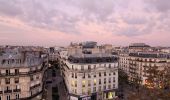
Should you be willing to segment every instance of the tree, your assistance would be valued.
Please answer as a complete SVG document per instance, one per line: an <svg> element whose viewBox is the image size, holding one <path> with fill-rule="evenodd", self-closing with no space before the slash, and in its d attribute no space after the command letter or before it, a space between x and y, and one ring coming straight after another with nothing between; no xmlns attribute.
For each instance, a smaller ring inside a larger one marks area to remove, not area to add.
<svg viewBox="0 0 170 100"><path fill-rule="evenodd" d="M118 72L119 73L118 76L119 74L118 78L119 84L124 85L124 84L128 84L128 75L123 71L119 69Z"/></svg>
<svg viewBox="0 0 170 100"><path fill-rule="evenodd" d="M147 77L147 85L146 83L147 87L148 87L152 88L157 87L157 83L156 82L158 78L158 71L159 73L158 68L157 66L152 67L150 66L149 66L147 71L146 69Z"/></svg>

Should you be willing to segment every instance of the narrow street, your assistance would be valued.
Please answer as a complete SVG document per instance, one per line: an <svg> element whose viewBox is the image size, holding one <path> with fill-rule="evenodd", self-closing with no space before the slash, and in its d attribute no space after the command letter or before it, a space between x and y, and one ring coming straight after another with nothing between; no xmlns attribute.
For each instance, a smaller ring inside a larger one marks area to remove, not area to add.
<svg viewBox="0 0 170 100"><path fill-rule="evenodd" d="M56 77L52 79L54 79L53 83L53 87L57 86L58 87L58 91L60 98L59 100L67 100L66 91L64 86L63 79L60 74L60 71L56 69Z"/></svg>
<svg viewBox="0 0 170 100"><path fill-rule="evenodd" d="M58 90L59 100L68 100L66 94L66 92L63 81L61 80L63 80L60 74L59 70L55 69L56 73L56 77L52 77L52 69L49 69L48 72L48 76L47 80L51 78L52 78L52 83L51 84L47 84L47 99L45 100L52 100L52 93L53 95L52 90L53 87L58 87Z"/></svg>

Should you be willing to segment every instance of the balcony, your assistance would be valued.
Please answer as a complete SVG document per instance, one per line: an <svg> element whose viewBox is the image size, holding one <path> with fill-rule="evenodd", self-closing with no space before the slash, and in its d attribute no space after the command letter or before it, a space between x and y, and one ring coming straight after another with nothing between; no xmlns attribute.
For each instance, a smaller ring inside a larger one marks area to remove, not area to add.
<svg viewBox="0 0 170 100"><path fill-rule="evenodd" d="M9 84L10 84L10 81L7 81L4 83Z"/></svg>
<svg viewBox="0 0 170 100"><path fill-rule="evenodd" d="M40 84L37 84L31 87L30 86L30 90L36 88L40 86Z"/></svg>
<svg viewBox="0 0 170 100"><path fill-rule="evenodd" d="M14 89L13 92L21 92L21 89Z"/></svg>
<svg viewBox="0 0 170 100"><path fill-rule="evenodd" d="M130 66L129 69L132 70L136 70L136 68Z"/></svg>
<svg viewBox="0 0 170 100"><path fill-rule="evenodd" d="M15 80L15 83L19 83L19 80Z"/></svg>
<svg viewBox="0 0 170 100"><path fill-rule="evenodd" d="M3 94L3 91L0 91L0 94Z"/></svg>
<svg viewBox="0 0 170 100"><path fill-rule="evenodd" d="M12 93L12 90L5 90L4 93Z"/></svg>
<svg viewBox="0 0 170 100"><path fill-rule="evenodd" d="M0 77L11 76L18 76L31 75L42 71L45 70L45 67L40 68L42 69L37 69L37 70L26 72L12 73L0 73Z"/></svg>

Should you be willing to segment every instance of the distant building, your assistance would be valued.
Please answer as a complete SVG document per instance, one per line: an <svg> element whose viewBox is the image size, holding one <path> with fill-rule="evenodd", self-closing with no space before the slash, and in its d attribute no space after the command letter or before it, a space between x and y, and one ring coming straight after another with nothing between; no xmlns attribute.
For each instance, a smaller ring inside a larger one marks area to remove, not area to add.
<svg viewBox="0 0 170 100"><path fill-rule="evenodd" d="M131 43L128 48L129 48L129 52L134 52L145 51L149 51L147 50L153 51L151 47L148 45L144 43Z"/></svg>
<svg viewBox="0 0 170 100"><path fill-rule="evenodd" d="M49 61L58 61L59 53L59 51L54 47L50 47L48 50L49 57Z"/></svg>
<svg viewBox="0 0 170 100"><path fill-rule="evenodd" d="M150 47L150 46L144 43L131 43L129 46L129 48L139 48Z"/></svg>
<svg viewBox="0 0 170 100"><path fill-rule="evenodd" d="M97 42L89 41L85 42L82 42L81 44L83 48L95 48L97 46Z"/></svg>
<svg viewBox="0 0 170 100"><path fill-rule="evenodd" d="M166 53L170 53L170 48L165 48L161 49L162 52Z"/></svg>

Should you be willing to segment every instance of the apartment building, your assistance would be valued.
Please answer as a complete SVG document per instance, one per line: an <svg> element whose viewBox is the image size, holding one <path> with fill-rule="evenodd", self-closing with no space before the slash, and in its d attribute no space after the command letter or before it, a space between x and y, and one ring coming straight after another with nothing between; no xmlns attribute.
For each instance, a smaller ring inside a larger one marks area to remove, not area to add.
<svg viewBox="0 0 170 100"><path fill-rule="evenodd" d="M118 59L110 53L102 53L99 49L97 53L95 46L90 45L90 47L86 45L81 51L82 51L82 52L78 52L74 54L72 53L70 54L68 49L67 48L68 51L60 52L61 57L60 62L61 67L62 75L64 78L64 79L69 96L68 98L71 100L111 100L115 98L116 98L116 91L118 88ZM87 52L83 52L85 49L86 51Z"/></svg>
<svg viewBox="0 0 170 100"><path fill-rule="evenodd" d="M48 50L49 57L49 61L58 61L59 54L58 53L58 52L55 47L50 47Z"/></svg>
<svg viewBox="0 0 170 100"><path fill-rule="evenodd" d="M127 53L120 53L119 56L119 61L118 66L119 64L119 69L123 70L127 75L129 72L129 54Z"/></svg>
<svg viewBox="0 0 170 100"><path fill-rule="evenodd" d="M27 49L17 47L15 48L5 48L3 52L0 53L0 100L41 100L42 98L43 89L46 75L45 72L48 66L48 58L46 54L44 54L38 50L32 49L31 48Z"/></svg>
<svg viewBox="0 0 170 100"><path fill-rule="evenodd" d="M163 71L167 65L167 64L169 61L169 54L165 53L157 52L132 52L134 53L130 52L132 53L123 53L119 55L119 68L123 70L125 72L126 72L129 77L129 81L132 82L137 82L141 84L141 85L145 85L149 84L148 81L148 77L150 73L149 74L148 70L152 69L160 71Z"/></svg>

